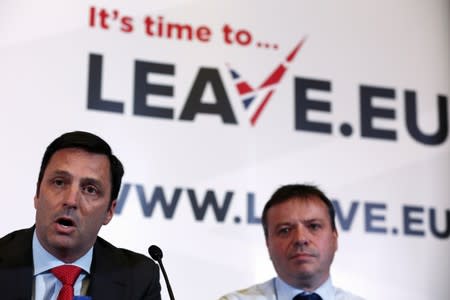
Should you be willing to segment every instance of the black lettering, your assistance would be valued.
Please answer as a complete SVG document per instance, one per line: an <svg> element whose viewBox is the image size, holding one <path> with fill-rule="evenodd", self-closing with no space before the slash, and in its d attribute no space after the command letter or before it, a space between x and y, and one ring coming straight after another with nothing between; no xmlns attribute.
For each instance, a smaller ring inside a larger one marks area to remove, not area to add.
<svg viewBox="0 0 450 300"><path fill-rule="evenodd" d="M215 114L221 116L223 123L233 124L237 124L235 116L232 110L230 102L225 90L225 88L219 73L217 69L207 68L201 68L196 77L184 107L180 116L180 120L194 120L197 113ZM210 84L215 96L215 103L202 103L202 97L205 91L207 84Z"/></svg>
<svg viewBox="0 0 450 300"><path fill-rule="evenodd" d="M134 114L142 116L155 117L169 119L173 119L173 109L167 107L151 106L147 104L147 95L155 95L168 97L172 97L174 93L174 89L173 86L148 83L147 80L148 73L153 73L165 75L174 75L175 71L175 66L171 64L165 64L146 62L137 60L135 63L135 76L134 83L135 81L134 94Z"/></svg>
<svg viewBox="0 0 450 300"><path fill-rule="evenodd" d="M88 85L87 104L88 109L119 113L123 113L123 103L111 100L102 99L101 95L102 83L102 55L94 54L90 54L89 57Z"/></svg>
<svg viewBox="0 0 450 300"><path fill-rule="evenodd" d="M375 128L372 123L373 119L377 117L385 119L395 119L395 111L391 109L377 107L373 106L372 101L374 97L385 98L383 99L394 100L395 95L395 91L392 89L383 88L367 86L360 86L360 111L361 133L362 137L376 138L390 140L397 140L397 135L395 130Z"/></svg>
<svg viewBox="0 0 450 300"><path fill-rule="evenodd" d="M330 123L309 121L307 115L310 110L326 112L331 112L331 103L329 102L307 98L307 93L309 89L313 89L327 92L331 91L331 82L327 81L309 79L297 77L295 79L295 129L329 134L332 132L332 127Z"/></svg>
<svg viewBox="0 0 450 300"><path fill-rule="evenodd" d="M450 210L446 210L445 212L444 219L445 228L441 231L440 232L437 228L436 219L436 210L432 208L429 212L430 216L430 225L431 233L436 237L442 239L449 238L450 234Z"/></svg>
<svg viewBox="0 0 450 300"><path fill-rule="evenodd" d="M416 93L413 91L405 91L405 99L406 121L407 128L410 135L417 141L427 145L437 145L443 143L446 139L448 135L448 118L447 99L445 96L439 95L437 100L438 104L438 127L437 131L433 134L428 135L424 133L419 129L418 124L418 114L416 97Z"/></svg>
<svg viewBox="0 0 450 300"><path fill-rule="evenodd" d="M423 218L418 218L413 216L412 214L417 213L423 213L424 209L422 207L412 206L404 206L403 208L404 222L404 229L405 235L422 236L426 235L425 234L424 230L422 230L411 228L415 224L423 224Z"/></svg>

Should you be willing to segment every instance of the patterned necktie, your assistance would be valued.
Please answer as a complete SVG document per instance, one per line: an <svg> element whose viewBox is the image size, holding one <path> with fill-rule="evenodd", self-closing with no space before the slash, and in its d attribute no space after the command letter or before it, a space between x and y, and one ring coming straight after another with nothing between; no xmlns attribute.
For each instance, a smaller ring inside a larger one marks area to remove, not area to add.
<svg viewBox="0 0 450 300"><path fill-rule="evenodd" d="M72 300L74 296L74 289L73 287L74 283L81 272L81 268L71 265L63 265L53 268L51 271L55 277L59 279L63 285L58 295L57 300Z"/></svg>
<svg viewBox="0 0 450 300"><path fill-rule="evenodd" d="M319 295L315 293L308 294L303 292L303 293L297 295L292 299L295 300L322 300L322 297Z"/></svg>

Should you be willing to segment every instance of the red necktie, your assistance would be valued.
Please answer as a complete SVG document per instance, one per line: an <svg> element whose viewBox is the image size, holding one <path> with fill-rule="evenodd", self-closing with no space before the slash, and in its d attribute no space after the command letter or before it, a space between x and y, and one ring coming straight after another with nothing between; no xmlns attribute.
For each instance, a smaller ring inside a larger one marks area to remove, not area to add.
<svg viewBox="0 0 450 300"><path fill-rule="evenodd" d="M51 272L60 280L63 285L58 295L57 300L72 300L74 296L74 289L73 287L74 283L81 272L81 268L71 265L62 265L52 269Z"/></svg>

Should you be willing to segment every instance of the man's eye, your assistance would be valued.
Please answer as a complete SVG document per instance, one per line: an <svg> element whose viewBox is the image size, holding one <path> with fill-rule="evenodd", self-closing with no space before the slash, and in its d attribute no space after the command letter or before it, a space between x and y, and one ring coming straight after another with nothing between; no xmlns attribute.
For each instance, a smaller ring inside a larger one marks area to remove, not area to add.
<svg viewBox="0 0 450 300"><path fill-rule="evenodd" d="M308 226L313 230L317 230L321 228L321 225L317 223L313 223Z"/></svg>
<svg viewBox="0 0 450 300"><path fill-rule="evenodd" d="M281 228L278 230L278 234L281 235L286 235L292 230L288 227L284 227L282 228Z"/></svg>
<svg viewBox="0 0 450 300"><path fill-rule="evenodd" d="M59 187L63 186L64 185L64 181L61 179L58 178L53 180L53 184Z"/></svg>
<svg viewBox="0 0 450 300"><path fill-rule="evenodd" d="M89 194L97 194L98 192L97 188L94 186L86 186L84 189L85 192Z"/></svg>

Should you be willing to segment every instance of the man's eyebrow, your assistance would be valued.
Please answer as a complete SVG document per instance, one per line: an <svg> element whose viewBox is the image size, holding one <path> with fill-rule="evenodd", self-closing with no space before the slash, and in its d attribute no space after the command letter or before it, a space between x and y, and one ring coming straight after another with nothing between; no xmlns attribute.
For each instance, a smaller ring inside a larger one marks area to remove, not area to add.
<svg viewBox="0 0 450 300"><path fill-rule="evenodd" d="M323 218L319 217L312 217L304 219L304 221L313 221L317 220L318 221L323 220Z"/></svg>
<svg viewBox="0 0 450 300"><path fill-rule="evenodd" d="M284 222L280 222L275 224L275 228L281 227L284 226L291 226L292 224L292 222L286 221L282 221Z"/></svg>
<svg viewBox="0 0 450 300"><path fill-rule="evenodd" d="M68 171L62 170L56 169L58 170L55 170L49 173L49 174L53 175L64 176L72 176Z"/></svg>
<svg viewBox="0 0 450 300"><path fill-rule="evenodd" d="M84 177L80 180L82 184L91 184L101 187L99 188L103 188L103 184L101 180L95 178L89 177Z"/></svg>
<svg viewBox="0 0 450 300"><path fill-rule="evenodd" d="M316 217L311 217L313 218L309 218L302 221L308 223L315 222L324 222L325 220L324 218Z"/></svg>

